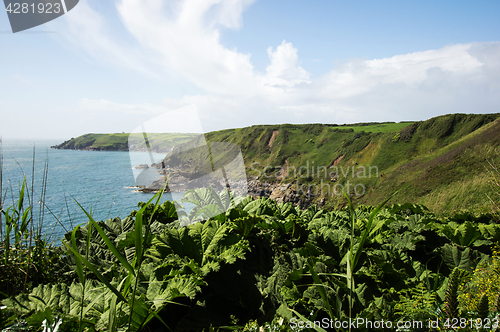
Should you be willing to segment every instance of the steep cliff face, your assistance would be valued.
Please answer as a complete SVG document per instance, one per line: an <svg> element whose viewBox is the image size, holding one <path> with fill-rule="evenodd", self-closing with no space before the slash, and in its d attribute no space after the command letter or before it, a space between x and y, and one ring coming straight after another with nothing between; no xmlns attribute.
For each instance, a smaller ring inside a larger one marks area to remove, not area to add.
<svg viewBox="0 0 500 332"><path fill-rule="evenodd" d="M491 207L486 196L491 190L488 178L488 161L499 164L500 128L499 114L451 114L413 123L393 123L340 126L323 124L254 126L245 128L220 131L207 134L207 140L231 142L239 146L242 151L248 176L252 179L249 183L250 193L256 196L268 196L302 205L318 204L334 208L345 204L344 192L357 203L375 205L399 189L397 200L426 204L438 213L447 213L462 209L488 211Z"/></svg>

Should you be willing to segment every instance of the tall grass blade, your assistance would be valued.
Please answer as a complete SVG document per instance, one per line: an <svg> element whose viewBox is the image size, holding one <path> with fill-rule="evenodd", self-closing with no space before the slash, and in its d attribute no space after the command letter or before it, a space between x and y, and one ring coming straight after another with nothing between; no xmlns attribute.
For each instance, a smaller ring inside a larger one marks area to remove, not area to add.
<svg viewBox="0 0 500 332"><path fill-rule="evenodd" d="M4 265L8 265L9 256L10 250L10 234L12 229L12 225L13 221L11 220L10 213L11 207L10 207L5 211L1 210L1 211L5 218L5 225L6 231L5 229L4 244Z"/></svg>
<svg viewBox="0 0 500 332"><path fill-rule="evenodd" d="M113 295L110 302L109 313L109 319L108 323L109 331L111 332L115 332L117 329L117 299L118 299L116 295ZM120 283L117 289L118 290L120 291L123 285L130 276L130 274L129 273L128 277L124 278Z"/></svg>
<svg viewBox="0 0 500 332"><path fill-rule="evenodd" d="M47 187L48 173L48 157L47 155L47 160L44 165L44 167L42 179L42 185L40 199L40 203L41 201L38 219L38 228L37 232L38 232L37 236L41 236L42 231L43 227L43 223L45 212L45 199Z"/></svg>
<svg viewBox="0 0 500 332"><path fill-rule="evenodd" d="M347 194L344 191L343 193L346 198L348 202L349 210L349 216L351 228L350 239L350 248L346 255L347 267L346 275L347 279L347 283L349 291L348 304L349 313L348 314L349 320L352 317L353 299L354 284L353 271L354 266L353 265L352 258L354 247L355 229L356 213L353 206L352 202ZM349 325L349 331L351 331L351 327Z"/></svg>
<svg viewBox="0 0 500 332"><path fill-rule="evenodd" d="M21 191L20 191L18 203L17 210L18 211L20 212L22 209L23 204L24 200L25 191L26 181L26 177L24 177L22 186L21 187Z"/></svg>
<svg viewBox="0 0 500 332"><path fill-rule="evenodd" d="M31 253L32 244L32 240L34 232L34 218L33 214L34 200L34 195L35 175L35 163L36 155L35 146L34 144L33 149L32 166L31 187L31 196L29 201L30 203L31 214L31 218L30 237L30 243L29 248Z"/></svg>
<svg viewBox="0 0 500 332"><path fill-rule="evenodd" d="M77 274L82 285L85 283L85 278L83 272L83 267L80 261L76 259L75 259ZM76 232L80 226L79 224L72 232L71 237L72 245L76 252L77 249L76 238Z"/></svg>
<svg viewBox="0 0 500 332"><path fill-rule="evenodd" d="M100 274L98 270L94 267L92 263L91 263L76 250L74 248L64 241L62 241L68 248L72 252L75 257L75 260L79 259L90 271L94 273L98 279L106 285L113 293L117 295L118 298L126 303L127 303L127 301L119 291L105 278Z"/></svg>
<svg viewBox="0 0 500 332"><path fill-rule="evenodd" d="M161 199L162 195L164 191L162 190L153 196L138 212L136 216L135 225L135 239L136 261L136 266L140 266L142 261L144 245L147 243L147 239L149 235L149 226L160 204L159 203ZM143 229L143 215L147 207L155 198L157 199L154 205L154 208L147 225L146 233L143 240L142 227Z"/></svg>
<svg viewBox="0 0 500 332"><path fill-rule="evenodd" d="M140 331L143 326L150 316L149 309L145 303L140 297L134 300L134 304L131 308L130 317L130 329L128 330L135 331Z"/></svg>
<svg viewBox="0 0 500 332"><path fill-rule="evenodd" d="M140 266L140 263L142 259L142 255L143 245L142 240L143 240L142 236L143 220L143 214L147 206L147 204L140 209L136 215L135 226L135 247L136 259L134 265L136 266Z"/></svg>
<svg viewBox="0 0 500 332"><path fill-rule="evenodd" d="M135 243L136 249L134 262L134 266L139 271L141 266L143 253L143 248L147 243L151 223L154 216L158 208L160 200L164 191L164 189L158 193L153 196L139 211L136 216L135 227ZM157 201L155 202L153 211L147 224L144 240L142 236L143 216L144 212L152 200L157 197ZM131 314L129 317L129 324L128 331L130 331L132 326L134 316L133 315L134 311L136 307L135 300L136 302L136 294L138 283L139 278L136 276L135 285L133 291L131 305ZM141 301L139 304L141 307L144 303ZM165 185L166 188L166 182Z"/></svg>
<svg viewBox="0 0 500 332"><path fill-rule="evenodd" d="M117 296L113 294L110 302L109 313L108 327L110 332L115 332L117 329L116 323L117 323L116 319L117 315Z"/></svg>
<svg viewBox="0 0 500 332"><path fill-rule="evenodd" d="M375 217L382 208L392 197L396 195L398 191L396 191L384 201L374 210L373 210L369 216L369 219L362 236L361 240L357 249L354 257L351 263L353 271L354 271L358 263L363 250L364 245L367 239L369 234L370 234L371 226Z"/></svg>
<svg viewBox="0 0 500 332"><path fill-rule="evenodd" d="M150 203L155 197L154 196L137 212L135 222L135 239L134 237L135 242L135 246L136 260L135 265L139 267L142 257L143 243L143 236L142 232L143 224L143 215L147 207Z"/></svg>
<svg viewBox="0 0 500 332"><path fill-rule="evenodd" d="M107 236L102 229L87 211L75 200L75 201L78 205L84 212L87 216L91 225L96 228L99 234L115 257L119 260L123 267L125 267L129 272L135 276L135 272L133 268L128 262L120 253L116 248L109 238Z"/></svg>
<svg viewBox="0 0 500 332"><path fill-rule="evenodd" d="M30 223L31 219L29 216L30 213L32 209L29 206L24 212L22 217L21 220L20 232L18 233L21 235L25 235L25 237L26 239L28 235L27 230L28 226Z"/></svg>
<svg viewBox="0 0 500 332"><path fill-rule="evenodd" d="M351 312L353 305L353 293L355 288L353 274L353 268L351 262L351 258L352 254L350 250L347 254L347 266L346 277L348 285L349 293L349 318L351 318Z"/></svg>
<svg viewBox="0 0 500 332"><path fill-rule="evenodd" d="M354 281L354 276L358 262L359 262L365 244L371 231L372 224L375 217L382 208L398 191L396 191L370 213L368 220L357 248L354 253L354 240L355 236L354 231L356 220L356 214L352 202L346 193L342 192L347 199L349 207L349 211L351 226L350 249L347 253L347 276L349 292L349 320L352 316L353 300L353 296L355 288ZM352 329L349 325L349 331Z"/></svg>
<svg viewBox="0 0 500 332"><path fill-rule="evenodd" d="M319 293L327 309L327 312L331 319L334 319L334 317L328 297L322 282L314 268L314 262L312 258L310 257L308 261L309 269L314 282Z"/></svg>

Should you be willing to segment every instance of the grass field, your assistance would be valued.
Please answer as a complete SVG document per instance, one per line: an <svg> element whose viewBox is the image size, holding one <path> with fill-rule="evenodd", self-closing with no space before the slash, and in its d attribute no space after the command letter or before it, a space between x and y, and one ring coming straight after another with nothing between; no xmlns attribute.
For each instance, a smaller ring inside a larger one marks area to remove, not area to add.
<svg viewBox="0 0 500 332"><path fill-rule="evenodd" d="M353 129L354 132L362 132L360 131L378 133L396 132L413 123L414 122L404 122L394 123L389 123L371 124L345 125L339 126L339 128L346 129Z"/></svg>

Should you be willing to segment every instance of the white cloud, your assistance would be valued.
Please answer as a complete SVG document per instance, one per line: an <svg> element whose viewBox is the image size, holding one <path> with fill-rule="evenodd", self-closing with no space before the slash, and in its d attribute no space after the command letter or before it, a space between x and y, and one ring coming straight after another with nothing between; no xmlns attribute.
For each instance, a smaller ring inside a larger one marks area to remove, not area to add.
<svg viewBox="0 0 500 332"><path fill-rule="evenodd" d="M146 50L151 51L161 57L163 66L173 70L193 83L209 92L228 92L242 94L248 94L256 85L253 67L250 61L250 55L240 53L235 50L230 50L221 45L219 27L222 26L234 28L240 25L242 11L249 2L229 0L211 1L190 0L184 1L162 2L154 0L149 1L121 0L117 6L121 18L126 28Z"/></svg>
<svg viewBox="0 0 500 332"><path fill-rule="evenodd" d="M96 114L131 114L152 117L166 111L193 104L197 106L205 131L263 123L308 122L339 123L348 122L418 120L446 113L465 112L489 113L498 112L500 104L500 42L447 45L439 49L399 55L382 59L362 60L353 59L317 78L311 78L307 70L300 65L299 50L286 41L268 48L269 63L264 74L257 72L252 65L251 56L226 47L220 43L221 28L241 29L243 11L253 1L245 0L180 0L167 2L159 0L116 0L117 12L128 37L135 40L130 51L112 40L112 33L99 15L87 5L83 6L76 21L72 19L71 34L83 41L82 46L90 55L136 69L160 73L171 72L203 89L207 94L188 95L175 100L166 94L162 106L145 103L137 105L124 104L119 101L83 100L78 108L82 110L92 110Z"/></svg>
<svg viewBox="0 0 500 332"><path fill-rule="evenodd" d="M439 49L394 56L390 58L379 59L364 61L352 61L341 67L333 70L327 74L320 80L322 89L321 94L330 98L347 98L366 93L383 85L403 85L409 88L415 88L417 84L422 84L433 76L436 71L452 74L462 75L466 77L478 71L483 64L468 52L472 44L458 44Z"/></svg>
<svg viewBox="0 0 500 332"><path fill-rule="evenodd" d="M309 76L310 76L308 72L298 65L298 60L297 49L293 47L292 43L287 43L284 41L276 49L274 52L272 47L268 47L268 53L271 63L266 69L266 78L269 85L278 86L285 86L290 87L302 83L310 83Z"/></svg>
<svg viewBox="0 0 500 332"><path fill-rule="evenodd" d="M116 25L111 24L114 21L104 16L90 6L88 1L83 0L78 3L78 10L72 10L65 15L65 20L57 21L52 22L57 25L66 24L66 27L58 29L75 47L82 48L93 58L108 65L120 66L134 69L145 75L153 76L157 75L151 68L147 58L142 50L134 43L126 42L125 37L116 31Z"/></svg>

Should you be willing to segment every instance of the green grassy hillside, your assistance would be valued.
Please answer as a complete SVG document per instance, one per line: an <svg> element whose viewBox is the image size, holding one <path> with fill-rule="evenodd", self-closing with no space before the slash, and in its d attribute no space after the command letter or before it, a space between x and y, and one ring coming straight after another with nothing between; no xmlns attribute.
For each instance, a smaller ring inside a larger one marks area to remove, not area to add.
<svg viewBox="0 0 500 332"><path fill-rule="evenodd" d="M393 123L340 126L321 124L293 125L263 125L214 132L207 134L208 140L231 142L238 145L242 150L249 177L258 177L261 182L276 183L294 183L293 189L308 193L314 202L324 202L328 208L346 204L340 190L347 191L356 202L366 204L377 204L394 192L399 190L396 200L427 204L435 213L445 214L467 209L476 212L490 211L491 207L486 195L491 191L488 159L500 164L497 152L500 144L500 114L477 115L473 114L451 114L413 123Z"/></svg>
<svg viewBox="0 0 500 332"><path fill-rule="evenodd" d="M336 208L347 203L341 192L347 192L356 203L376 205L398 189L397 201L425 204L437 214L448 214L463 210L475 212L489 212L492 208L487 196L492 191L489 161L500 166L499 150L500 140L500 114L450 114L419 122L385 123L366 123L345 125L323 124L302 124L262 125L211 132L206 135L206 141L233 143L242 150L248 177L270 185L274 188L279 185L307 197L309 203L318 203L329 208ZM60 144L56 148L99 150L128 150L129 134L87 134ZM212 160L206 156L203 148L191 150L181 147L185 152L172 157L189 172L194 160L207 160L192 173L204 173L205 167L209 172L212 164L226 164L232 157L212 144L216 158ZM192 134L148 134L148 140L154 151L167 152L176 144L190 141ZM132 141L134 150L147 149L142 135L134 135ZM286 193L274 192L275 198ZM164 164L169 165L172 161L167 158Z"/></svg>
<svg viewBox="0 0 500 332"><path fill-rule="evenodd" d="M403 200L412 201L424 204L438 213L450 213L459 210L468 210L482 212L492 209L486 195L492 191L489 160L498 165L500 161L498 153L500 142L500 119L493 121L498 115L473 116L449 115L419 123L413 128L408 127L401 131L399 141L384 141L372 163L381 166L381 176L371 183L371 191L360 201L367 202L381 199L396 188L400 190L399 197ZM413 135L405 139L400 138L413 131ZM386 161L391 159L392 163Z"/></svg>

